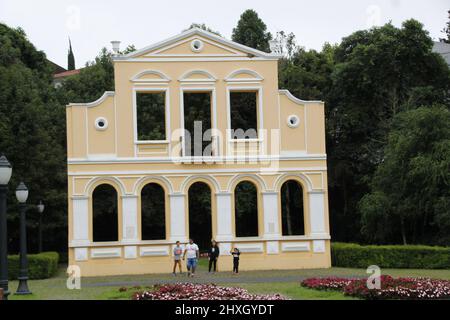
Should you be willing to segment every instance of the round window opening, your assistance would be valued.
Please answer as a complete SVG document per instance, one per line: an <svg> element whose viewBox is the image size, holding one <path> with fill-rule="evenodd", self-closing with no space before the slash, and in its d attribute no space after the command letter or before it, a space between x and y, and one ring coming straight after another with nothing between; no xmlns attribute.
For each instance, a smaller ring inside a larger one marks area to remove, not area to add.
<svg viewBox="0 0 450 320"><path fill-rule="evenodd" d="M196 52L200 52L203 48L203 42L201 40L197 39L191 42L191 47L192 51Z"/></svg>
<svg viewBox="0 0 450 320"><path fill-rule="evenodd" d="M287 120L287 123L290 128L295 128L299 126L300 122L300 120L298 116L294 115L290 115Z"/></svg>
<svg viewBox="0 0 450 320"><path fill-rule="evenodd" d="M108 122L106 118L101 117L96 119L95 124L96 129L100 131L106 130L108 126Z"/></svg>

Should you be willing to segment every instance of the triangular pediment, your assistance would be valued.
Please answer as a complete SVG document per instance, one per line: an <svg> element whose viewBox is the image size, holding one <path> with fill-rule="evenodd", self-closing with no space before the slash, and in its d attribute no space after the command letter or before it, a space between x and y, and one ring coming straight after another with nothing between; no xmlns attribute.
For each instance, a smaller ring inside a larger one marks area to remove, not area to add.
<svg viewBox="0 0 450 320"><path fill-rule="evenodd" d="M137 58L139 59L165 57L203 57L207 56L214 57L258 57L270 59L278 58L277 56L254 49L229 40L217 35L198 28L193 28L182 33L176 36L120 57L117 59L132 59Z"/></svg>

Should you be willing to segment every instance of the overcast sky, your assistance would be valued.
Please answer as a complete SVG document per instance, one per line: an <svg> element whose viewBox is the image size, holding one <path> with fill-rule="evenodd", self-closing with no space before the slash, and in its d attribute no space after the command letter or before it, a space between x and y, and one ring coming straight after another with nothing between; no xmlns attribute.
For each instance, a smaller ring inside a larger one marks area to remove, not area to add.
<svg viewBox="0 0 450 320"><path fill-rule="evenodd" d="M174 35L185 29L193 22L204 23L227 38L231 38L231 33L243 11L249 8L255 9L273 34L281 30L294 33L299 44L307 48L320 49L324 42L337 43L343 37L357 30L391 21L398 27L405 19L414 18L422 22L435 40L442 36L441 31L445 25L450 4L448 0L344 0L340 1L322 0L250 0L226 0L222 1L210 0L166 0L162 1L140 0L57 0L0 0L0 21L14 27L21 26L37 48L46 52L48 58L64 67L67 67L68 36L71 38L77 67L82 67L86 61L92 60L103 46L110 48L110 40L122 40L122 48L131 43L140 48Z"/></svg>

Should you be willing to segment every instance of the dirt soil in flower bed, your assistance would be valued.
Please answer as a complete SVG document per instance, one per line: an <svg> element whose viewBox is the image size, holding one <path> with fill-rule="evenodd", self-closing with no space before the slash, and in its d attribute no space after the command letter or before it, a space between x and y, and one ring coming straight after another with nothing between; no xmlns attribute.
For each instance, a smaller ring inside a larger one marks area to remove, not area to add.
<svg viewBox="0 0 450 320"><path fill-rule="evenodd" d="M367 279L327 278L312 278L302 281L301 285L307 288L319 290L328 290L341 291L346 295L366 299L389 299L412 300L437 300L450 299L450 281L446 280L442 280L425 278L394 278L390 276L381 276L381 289L368 289L367 284Z"/></svg>
<svg viewBox="0 0 450 320"><path fill-rule="evenodd" d="M246 290L242 288L230 287L221 287L213 284L175 283L177 284L154 285L152 289L136 292L132 295L132 299L137 300L286 300L287 298L278 294L270 295L259 295L251 294ZM122 291L127 290L126 288L121 288Z"/></svg>

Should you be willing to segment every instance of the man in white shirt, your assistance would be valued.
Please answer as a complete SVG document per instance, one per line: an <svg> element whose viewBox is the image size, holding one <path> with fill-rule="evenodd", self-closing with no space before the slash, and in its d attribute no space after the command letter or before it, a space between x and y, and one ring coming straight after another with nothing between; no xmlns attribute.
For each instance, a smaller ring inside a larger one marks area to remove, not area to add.
<svg viewBox="0 0 450 320"><path fill-rule="evenodd" d="M193 239L189 239L189 244L186 245L185 248L183 256L183 260L185 260L186 255L187 257L187 264L188 276L194 277L197 264L199 257L199 249L197 245L193 242Z"/></svg>

